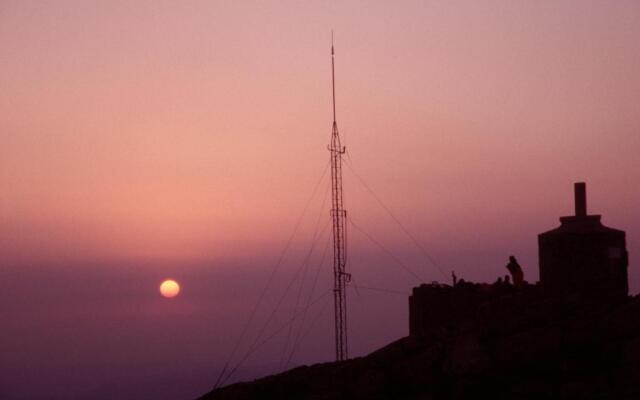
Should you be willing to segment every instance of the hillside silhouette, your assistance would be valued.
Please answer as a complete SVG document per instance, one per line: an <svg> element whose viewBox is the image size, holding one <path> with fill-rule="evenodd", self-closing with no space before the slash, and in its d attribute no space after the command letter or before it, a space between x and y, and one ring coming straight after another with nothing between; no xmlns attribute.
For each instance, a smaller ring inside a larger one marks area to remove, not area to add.
<svg viewBox="0 0 640 400"><path fill-rule="evenodd" d="M440 324L424 331L421 335L405 337L366 356L345 361L304 366L251 382L234 384L212 391L198 400L230 400L271 398L290 399L536 399L544 398L563 399L640 399L640 305L640 296L621 299L584 298L578 295L552 298L544 295L539 285L528 285L525 289L498 297L480 305L473 316Z"/></svg>

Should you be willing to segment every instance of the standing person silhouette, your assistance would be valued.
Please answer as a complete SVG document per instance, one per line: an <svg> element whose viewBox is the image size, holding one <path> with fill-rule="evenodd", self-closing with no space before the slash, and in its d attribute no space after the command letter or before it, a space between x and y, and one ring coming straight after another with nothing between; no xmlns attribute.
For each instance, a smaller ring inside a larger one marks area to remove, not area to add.
<svg viewBox="0 0 640 400"><path fill-rule="evenodd" d="M517 286L521 285L524 281L524 275L521 267L513 255L509 257L509 263L505 266L508 270L512 277L513 284Z"/></svg>

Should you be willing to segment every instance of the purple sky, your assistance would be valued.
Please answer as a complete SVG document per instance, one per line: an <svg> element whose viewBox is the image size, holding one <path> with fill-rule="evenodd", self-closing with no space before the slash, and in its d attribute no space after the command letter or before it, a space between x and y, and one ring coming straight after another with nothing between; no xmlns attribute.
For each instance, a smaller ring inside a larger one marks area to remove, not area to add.
<svg viewBox="0 0 640 400"><path fill-rule="evenodd" d="M508 255L517 255L529 281L537 281L537 234L557 226L559 216L573 214L573 181L587 181L589 212L603 215L604 224L627 231L632 293L640 291L635 259L640 250L640 156L640 4L636 1L473 1L333 2L3 1L0 5L0 266L2 317L0 336L0 399L190 399L210 389L319 180L318 189L234 361L245 352L292 280L291 287L266 332L274 332L311 298L331 288L331 253L321 258L328 234L327 177L320 178L328 162L331 121L329 30L336 30L337 120L353 168L345 167L345 202L352 219L421 278L416 279L356 229L349 227L349 267L356 284L400 292L348 291L351 355L363 355L408 333L408 293L419 281L448 280L451 269L461 278L489 282L504 274ZM333 359L331 301L325 296L310 308L305 320L267 342L240 367L234 379L245 379L280 370L287 337L302 338L289 366ZM354 170L425 248L439 267L432 265L353 174ZM170 276L181 284L181 294L172 300L160 297L157 285ZM302 262L315 242L308 264Z"/></svg>

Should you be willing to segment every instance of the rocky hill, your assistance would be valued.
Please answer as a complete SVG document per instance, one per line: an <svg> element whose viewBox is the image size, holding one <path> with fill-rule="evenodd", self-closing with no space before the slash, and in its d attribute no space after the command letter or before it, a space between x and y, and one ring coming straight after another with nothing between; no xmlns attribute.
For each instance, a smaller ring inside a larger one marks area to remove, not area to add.
<svg viewBox="0 0 640 400"><path fill-rule="evenodd" d="M431 327L420 336L406 337L366 356L339 363L328 363L301 367L250 382L235 384L215 390L203 396L199 400L274 399L574 399L640 399L640 295L621 300L587 299L578 297L548 298L542 295L538 287L533 287L500 297L482 305L472 317Z"/></svg>

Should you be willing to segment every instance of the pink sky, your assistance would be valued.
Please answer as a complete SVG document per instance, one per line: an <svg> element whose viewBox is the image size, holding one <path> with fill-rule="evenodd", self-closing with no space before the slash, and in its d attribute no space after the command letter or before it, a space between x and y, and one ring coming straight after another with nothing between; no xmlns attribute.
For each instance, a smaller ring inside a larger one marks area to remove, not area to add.
<svg viewBox="0 0 640 400"><path fill-rule="evenodd" d="M510 253L519 257L529 280L537 280L537 234L557 226L559 216L573 213L572 182L587 181L589 212L603 215L604 224L627 231L632 293L640 290L635 262L640 251L640 74L640 3L636 1L484 1L322 2L4 1L0 5L0 264L17 299L9 331L18 336L25 318L38 329L48 329L51 313L40 310L27 319L20 309L47 303L31 302L39 275L61 277L49 294L54 297L63 292L83 303L78 286L101 287L100 275L121 283L132 273L135 283L110 314L157 306L137 298L164 276L184 277L182 300L192 306L179 318L219 318L228 324L207 330L209 336L233 337L246 315L328 161L331 120L329 32L335 30L338 124L354 168L425 246L443 269L476 280L491 280L506 273L504 266ZM351 217L397 253L427 281L445 278L419 253L346 167L345 172L345 203ZM407 293L416 282L395 267L374 266L378 249L351 229L352 270L358 282L388 284ZM402 309L395 328L368 336L365 327L377 325L373 317L351 313L362 324L356 353L363 354L406 333L406 297L377 302L391 318ZM238 284L244 279L254 282L237 304L211 311L200 296L189 297L189 283L219 287ZM326 178L307 215L292 253L303 254L317 216L330 216L322 207ZM217 360L200 359L192 365L217 367ZM210 353L211 358L224 356L224 345ZM352 308L367 313L354 297ZM64 314L62 302L52 310ZM194 343L187 333L175 334ZM256 363L269 363L265 354ZM3 337L15 345L15 336Z"/></svg>

